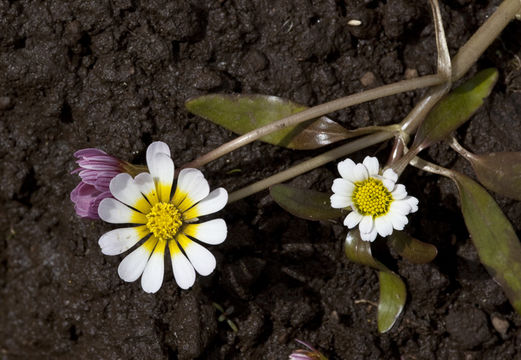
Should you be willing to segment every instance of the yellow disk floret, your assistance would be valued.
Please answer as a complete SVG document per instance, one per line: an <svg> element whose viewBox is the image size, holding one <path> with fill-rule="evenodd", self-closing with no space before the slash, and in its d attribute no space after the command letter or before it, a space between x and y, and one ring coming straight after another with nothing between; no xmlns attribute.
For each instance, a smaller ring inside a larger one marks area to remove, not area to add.
<svg viewBox="0 0 521 360"><path fill-rule="evenodd" d="M370 179L355 183L355 189L353 190L352 199L356 210L362 215L366 216L370 215L376 217L387 214L393 199L392 195L379 179L369 178Z"/></svg>
<svg viewBox="0 0 521 360"><path fill-rule="evenodd" d="M182 214L174 205L169 203L159 202L152 207L150 211L146 216L148 220L146 225L151 232L159 239L166 240L172 239L176 235L178 230L182 224Z"/></svg>

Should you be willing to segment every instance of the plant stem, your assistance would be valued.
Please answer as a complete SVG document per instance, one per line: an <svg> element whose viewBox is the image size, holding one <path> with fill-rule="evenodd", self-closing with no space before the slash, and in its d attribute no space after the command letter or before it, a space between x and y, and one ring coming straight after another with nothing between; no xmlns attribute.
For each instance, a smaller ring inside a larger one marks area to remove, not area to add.
<svg viewBox="0 0 521 360"><path fill-rule="evenodd" d="M478 59L484 51L521 9L521 0L505 0L488 19L471 37L460 49L452 62L452 77L454 81L460 79ZM361 138L336 148L279 173L243 188L230 194L229 203L253 194L275 184L285 181L311 170L328 162L388 139L392 137L391 133L379 132ZM400 124L403 131L409 134L413 133L426 115L451 87L447 84L442 84L430 90L426 96L421 100ZM317 107L306 110L310 111Z"/></svg>
<svg viewBox="0 0 521 360"><path fill-rule="evenodd" d="M504 0L496 10L480 27L460 49L452 61L452 82L457 81L465 74L481 55L499 35L506 26L515 16L521 9L521 0ZM449 88L446 83L430 89L426 96L422 99L401 123L402 130L410 134L417 128L417 122L421 121L437 102L448 92Z"/></svg>
<svg viewBox="0 0 521 360"><path fill-rule="evenodd" d="M230 194L228 202L230 203L248 196L265 189L272 185L280 183L325 164L338 158L357 151L367 147L384 141L393 137L395 135L390 132L378 132L358 139L331 150L274 175L252 184Z"/></svg>
<svg viewBox="0 0 521 360"><path fill-rule="evenodd" d="M247 133L228 142L189 163L185 164L182 168L190 167L197 168L202 166L226 154L258 139L275 131L307 121L344 108L369 101L388 96L417 89L437 85L446 80L437 75L429 75L422 77L401 81L365 91L328 102L308 109L292 115Z"/></svg>
<svg viewBox="0 0 521 360"><path fill-rule="evenodd" d="M439 6L438 0L430 0L431 7L435 29L436 41L438 57L437 58L437 73L445 79L450 81L452 70L451 60L448 48L444 31L443 23Z"/></svg>
<svg viewBox="0 0 521 360"><path fill-rule="evenodd" d="M454 177L453 172L453 171L430 162L424 160L418 157L415 157L411 160L410 164L415 167L422 170L447 177L452 179Z"/></svg>
<svg viewBox="0 0 521 360"><path fill-rule="evenodd" d="M461 146L455 138L453 135L448 141L450 147L457 152L463 157L467 159L467 160L471 160L476 157L475 156L475 155L466 149Z"/></svg>

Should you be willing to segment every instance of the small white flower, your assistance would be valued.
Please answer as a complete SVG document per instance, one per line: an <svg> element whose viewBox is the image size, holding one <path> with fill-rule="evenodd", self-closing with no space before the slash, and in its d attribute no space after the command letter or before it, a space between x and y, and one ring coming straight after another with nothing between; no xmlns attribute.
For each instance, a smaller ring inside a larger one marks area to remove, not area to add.
<svg viewBox="0 0 521 360"><path fill-rule="evenodd" d="M393 229L402 230L408 222L406 215L418 211L418 199L408 195L404 185L396 183L398 176L392 169L387 169L381 175L377 158L366 156L362 163L355 164L352 160L348 159L338 163L338 170L342 178L335 179L332 186L331 207L336 208L348 208L353 209L344 220L344 225L351 229L359 225L361 238L366 241L374 241L378 233L382 237L392 235Z"/></svg>
<svg viewBox="0 0 521 360"><path fill-rule="evenodd" d="M163 282L165 249L168 244L175 281L183 289L189 289L195 282L196 272L204 276L208 275L215 269L216 263L214 256L194 239L207 244L215 245L223 242L227 234L227 228L223 219L215 219L198 224L194 223L199 217L217 212L227 204L228 192L221 187L210 192L208 183L201 172L196 169L184 169L180 171L175 191L172 191L174 179L174 166L168 145L162 142L154 142L147 149L146 157L149 173L144 172L133 178L127 173L120 173L111 180L109 188L115 199L107 198L101 201L98 210L100 218L107 222L117 224L134 224L136 226L116 229L102 235L99 242L102 252L107 255L118 255L133 247L141 240L145 241L123 259L118 268L118 274L124 281L132 282L141 277L141 285L145 292L154 293L159 290Z"/></svg>

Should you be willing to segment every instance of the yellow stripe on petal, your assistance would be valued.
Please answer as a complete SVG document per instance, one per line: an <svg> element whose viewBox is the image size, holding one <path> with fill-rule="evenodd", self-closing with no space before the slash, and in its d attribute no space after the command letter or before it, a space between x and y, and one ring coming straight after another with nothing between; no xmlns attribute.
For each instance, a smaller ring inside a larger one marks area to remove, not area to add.
<svg viewBox="0 0 521 360"><path fill-rule="evenodd" d="M185 198L186 198L188 194L180 189L178 186L173 197L172 202L176 207L180 208L180 205Z"/></svg>
<svg viewBox="0 0 521 360"><path fill-rule="evenodd" d="M132 205L131 206L143 213L146 214L150 211L151 207L150 203L144 198L142 196L139 200Z"/></svg>
<svg viewBox="0 0 521 360"><path fill-rule="evenodd" d="M135 211L133 211L130 218L130 223L137 224L146 224L148 220L145 214Z"/></svg>
<svg viewBox="0 0 521 360"><path fill-rule="evenodd" d="M157 185L157 189L159 194L159 198L161 202L168 202L170 201L170 197L172 185L172 183L166 183L158 182Z"/></svg>
<svg viewBox="0 0 521 360"><path fill-rule="evenodd" d="M177 244L175 240L170 240L169 242L168 240L169 250L172 258L177 255L182 254L181 250Z"/></svg>
<svg viewBox="0 0 521 360"><path fill-rule="evenodd" d="M141 225L134 228L140 238L141 239L148 235L150 232L150 231L146 225Z"/></svg>
<svg viewBox="0 0 521 360"><path fill-rule="evenodd" d="M143 243L142 247L148 251L148 253L151 253L154 249L157 243L158 243L158 239L154 236L152 235L148 240Z"/></svg>
<svg viewBox="0 0 521 360"><path fill-rule="evenodd" d="M191 240L186 236L182 233L180 233L176 238L176 239L181 247L186 250L190 245L190 244L194 242Z"/></svg>

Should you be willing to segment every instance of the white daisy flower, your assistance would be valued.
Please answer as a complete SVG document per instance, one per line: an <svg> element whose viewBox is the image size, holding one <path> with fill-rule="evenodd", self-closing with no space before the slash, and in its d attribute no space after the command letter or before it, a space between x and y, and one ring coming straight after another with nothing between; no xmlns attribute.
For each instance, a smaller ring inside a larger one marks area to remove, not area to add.
<svg viewBox="0 0 521 360"><path fill-rule="evenodd" d="M145 292L154 293L159 290L163 282L165 249L168 244L174 276L179 287L189 289L195 282L196 272L204 276L209 275L215 269L216 261L213 255L195 240L212 245L220 244L226 239L227 229L224 219L215 219L201 223L195 223L199 217L217 212L227 204L228 194L225 189L219 188L210 192L208 182L198 169L184 169L180 171L177 181L177 186L173 192L174 166L168 145L162 142L154 142L147 149L146 157L149 173L144 172L133 178L127 173L120 173L112 179L109 187L114 198L103 199L99 205L98 212L101 219L107 222L117 224L134 224L136 226L116 229L102 235L99 242L102 252L107 255L118 255L133 247L141 240L146 240L122 260L118 269L118 274L124 281L132 282L141 277L141 285Z"/></svg>
<svg viewBox="0 0 521 360"><path fill-rule="evenodd" d="M332 186L331 207L336 208L348 208L352 210L344 220L344 225L351 229L359 225L361 238L366 241L374 241L378 233L382 237L392 235L393 229L402 230L408 222L406 215L418 211L418 199L408 195L404 185L396 183L398 176L392 169L387 169L381 175L378 158L366 156L362 163L355 164L352 160L348 159L338 163L338 170L342 178L335 179Z"/></svg>

